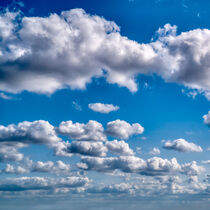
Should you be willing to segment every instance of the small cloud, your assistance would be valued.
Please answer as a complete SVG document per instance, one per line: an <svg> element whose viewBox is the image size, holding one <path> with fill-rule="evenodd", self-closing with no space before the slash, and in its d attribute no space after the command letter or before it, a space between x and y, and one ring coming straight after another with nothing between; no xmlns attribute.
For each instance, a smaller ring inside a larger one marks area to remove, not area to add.
<svg viewBox="0 0 210 210"><path fill-rule="evenodd" d="M99 113L107 114L113 111L117 111L119 108L119 106L116 106L112 104L95 103L90 103L89 105L88 103L88 107L92 110L96 112L101 112Z"/></svg>
<svg viewBox="0 0 210 210"><path fill-rule="evenodd" d="M186 90L182 89L182 91L181 89L182 93L189 97L193 98L194 100L198 94L198 91L194 90L190 91L187 92Z"/></svg>
<svg viewBox="0 0 210 210"><path fill-rule="evenodd" d="M72 107L77 110L80 111L82 111L82 108L77 102L73 101L72 103Z"/></svg>
<svg viewBox="0 0 210 210"><path fill-rule="evenodd" d="M159 155L160 154L160 150L159 149L154 147L149 153L151 155Z"/></svg>
<svg viewBox="0 0 210 210"><path fill-rule="evenodd" d="M0 98L7 100L9 100L14 99L12 97L5 94L6 93L1 92L0 94Z"/></svg>
<svg viewBox="0 0 210 210"><path fill-rule="evenodd" d="M205 125L210 126L210 111L205 115L203 116L204 122L204 124L207 124Z"/></svg>

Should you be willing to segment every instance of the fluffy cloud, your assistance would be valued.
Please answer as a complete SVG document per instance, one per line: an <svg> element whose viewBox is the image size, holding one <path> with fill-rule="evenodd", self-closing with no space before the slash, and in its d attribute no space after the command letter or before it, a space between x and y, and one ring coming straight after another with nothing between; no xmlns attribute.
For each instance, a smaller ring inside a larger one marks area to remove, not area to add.
<svg viewBox="0 0 210 210"><path fill-rule="evenodd" d="M68 153L84 155L91 156L106 156L107 149L105 145L101 142L89 141L74 141L68 146L67 151Z"/></svg>
<svg viewBox="0 0 210 210"><path fill-rule="evenodd" d="M138 157L132 156L120 156L118 157L82 157L81 162L77 164L78 167L85 170L91 170L95 171L108 173L112 173L117 170L127 173L134 173L149 176L162 176L179 174L184 174L188 176L195 176L201 174L206 170L201 166L197 166L196 160L190 163L186 163L181 165L177 162L176 158L172 158L171 160L163 159L159 157L155 157L145 160Z"/></svg>
<svg viewBox="0 0 210 210"><path fill-rule="evenodd" d="M183 139L177 139L173 141L167 141L165 142L163 147L166 149L179 151L180 152L201 152L203 151L201 147L193 143L187 141Z"/></svg>
<svg viewBox="0 0 210 210"><path fill-rule="evenodd" d="M130 91L135 92L138 88L134 77L139 74L158 74L168 82L176 82L204 93L208 99L210 94L209 47L210 31L207 29L197 29L176 35L177 27L167 24L162 28L157 31L157 40L144 44L140 44L125 37L120 35L119 27L113 22L98 16L91 16L81 9L72 9L74 10L64 11L59 15L55 14L51 14L47 17L31 17L21 16L17 13L5 11L0 14L0 37L2 41L0 48L0 70L0 90L16 93L25 90L41 93L45 93L49 94L59 89L69 87L72 89L84 89L93 77L105 76L108 83L115 83L121 86L127 87ZM106 74L102 73L105 69Z"/></svg>
<svg viewBox="0 0 210 210"><path fill-rule="evenodd" d="M153 176L154 175L162 175L170 173L175 173L180 172L181 168L181 167L177 162L175 158L169 160L156 157L148 159L146 161L140 158L133 156L121 156L119 157L95 158L88 157L82 158L82 162L78 163L78 167L82 168L86 170L93 170L103 172L111 172L115 170L119 170L123 172L130 173L137 173L145 175Z"/></svg>
<svg viewBox="0 0 210 210"><path fill-rule="evenodd" d="M22 153L18 152L18 150L26 146L25 144L17 142L0 142L0 162L17 161L19 161L23 159L24 155Z"/></svg>
<svg viewBox="0 0 210 210"><path fill-rule="evenodd" d="M112 105L114 104L110 104L94 103L90 103L92 104L88 104L88 107L92 110L96 112L104 113L105 114L109 113L113 111L116 111L120 108L117 106Z"/></svg>
<svg viewBox="0 0 210 210"><path fill-rule="evenodd" d="M117 155L128 156L136 154L134 152L125 141L121 141L113 140L114 141L110 141L106 142L106 146L109 152L110 152Z"/></svg>
<svg viewBox="0 0 210 210"><path fill-rule="evenodd" d="M46 173L54 173L58 175L62 174L62 175L71 173L70 172L70 165L68 164L66 164L60 160L55 162L50 161L44 162L40 161L34 162L31 160L29 160L25 159L27 160L26 163L23 163L16 166L10 164L6 164L6 166L2 171L1 169L1 173L14 174L24 174L33 172Z"/></svg>
<svg viewBox="0 0 210 210"><path fill-rule="evenodd" d="M159 155L160 154L160 150L159 149L154 147L149 153L151 155Z"/></svg>
<svg viewBox="0 0 210 210"><path fill-rule="evenodd" d="M15 124L11 124L7 126L0 125L0 142L6 142L4 141L11 142L19 142L27 144L27 143L38 144L51 144L59 142L61 139L57 137L56 133L53 126L49 124L49 122L42 120L37 120L39 121L29 122L27 121L21 122L16 125Z"/></svg>
<svg viewBox="0 0 210 210"><path fill-rule="evenodd" d="M187 163L182 165L182 173L192 176L196 176L200 174L205 171L205 168L201 166L198 166L196 162L197 161L192 161L191 163Z"/></svg>
<svg viewBox="0 0 210 210"><path fill-rule="evenodd" d="M206 125L210 126L210 112L209 110L208 114L207 114L203 116L204 122Z"/></svg>
<svg viewBox="0 0 210 210"><path fill-rule="evenodd" d="M58 188L73 188L82 187L88 184L90 181L88 178L84 177L67 177L58 179L41 177L20 177L18 178L8 179L0 181L0 191L15 191L40 190L54 190Z"/></svg>
<svg viewBox="0 0 210 210"><path fill-rule="evenodd" d="M105 134L104 133L104 129L102 125L96 121L90 120L87 124L81 123L74 123L71 121L66 121L61 122L58 128L58 132L63 135L65 135L72 139L76 140L80 140L89 141L87 140L94 141L92 140L100 141L104 141L107 139Z"/></svg>
<svg viewBox="0 0 210 210"><path fill-rule="evenodd" d="M142 134L144 130L144 129L140 124L136 123L132 124L132 125L123 120L118 120L120 119L113 121L107 123L107 127L106 131L107 135L113 136L114 137L126 139L135 134Z"/></svg>

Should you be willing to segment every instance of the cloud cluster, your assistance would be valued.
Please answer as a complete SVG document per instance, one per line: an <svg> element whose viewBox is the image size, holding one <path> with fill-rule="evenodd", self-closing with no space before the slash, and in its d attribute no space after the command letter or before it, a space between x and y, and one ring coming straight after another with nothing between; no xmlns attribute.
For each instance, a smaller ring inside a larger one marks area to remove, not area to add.
<svg viewBox="0 0 210 210"><path fill-rule="evenodd" d="M41 120L30 122L26 121L18 123L17 125L13 124L6 126L0 125L0 162L13 161L19 161L23 159L23 154L19 153L18 150L31 144L36 144L45 145L54 150L55 154L59 156L66 156L70 157L75 154L90 156L106 156L108 152L119 155L134 155L133 150L129 148L129 145L122 140L120 141L115 140L113 141L108 141L107 136L115 136L121 138L128 138L133 135L142 133L144 129L140 124L136 123L131 125L124 121L118 120L107 123L107 128L105 131L102 124L96 121L90 120L87 124L69 121L61 122L59 126L55 127L47 121ZM68 136L71 142L62 140L58 135L63 135Z"/></svg>
<svg viewBox="0 0 210 210"><path fill-rule="evenodd" d="M165 142L163 147L166 149L173 150L181 152L201 152L203 151L201 147L191 142L189 142L183 139L175 139L177 140L170 141L170 140Z"/></svg>
<svg viewBox="0 0 210 210"><path fill-rule="evenodd" d="M163 159L159 157L155 157L145 160L142 159L138 157L132 156L120 156L118 157L82 157L81 162L77 164L78 167L85 170L91 170L101 172L109 172L109 173L114 171L117 170L127 173L133 173L150 176L160 176L179 173L189 175L197 175L205 171L203 167L202 166L198 166L195 161L181 165L177 162L176 158L172 158L171 160L165 159Z"/></svg>
<svg viewBox="0 0 210 210"><path fill-rule="evenodd" d="M95 103L90 103L92 104L88 104L88 107L92 110L96 112L98 112L102 113L107 114L113 111L117 111L119 108L119 106L115 106L112 104Z"/></svg>
<svg viewBox="0 0 210 210"><path fill-rule="evenodd" d="M167 24L156 32L157 39L149 43L140 44L121 35L119 27L113 21L108 21L101 17L87 14L83 9L74 9L67 11L63 11L60 15L56 14L51 14L47 17L30 17L22 16L18 13L6 11L0 13L0 39L2 40L0 48L0 90L15 93L25 90L40 93L50 94L59 89L68 87L72 89L84 89L87 83L91 82L93 77L105 76L108 83L115 83L121 86L127 87L130 91L135 92L138 88L134 78L139 74L156 74L162 77L166 82L176 82L203 93L208 99L210 96L210 70L209 56L210 52L209 48L210 30L206 29L197 29L176 35L177 27Z"/></svg>

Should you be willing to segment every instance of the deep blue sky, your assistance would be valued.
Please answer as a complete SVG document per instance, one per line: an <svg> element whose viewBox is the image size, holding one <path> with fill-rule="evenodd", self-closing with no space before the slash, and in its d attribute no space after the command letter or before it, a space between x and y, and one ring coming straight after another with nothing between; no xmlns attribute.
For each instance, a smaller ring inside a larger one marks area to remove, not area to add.
<svg viewBox="0 0 210 210"><path fill-rule="evenodd" d="M73 90L69 88L58 90L51 94L40 94L25 90L19 93L13 93L1 89L1 94L11 97L10 99L0 98L0 107L1 125L16 124L23 121L45 120L54 126L59 126L60 122L71 120L75 123L86 123L90 120L99 121L106 129L106 124L117 119L124 120L129 123L140 123L146 131L140 135L133 135L126 141L135 152L137 147L141 147L141 153L135 156L145 159L151 158L150 151L155 147L160 150L158 157L170 159L175 157L181 165L195 160L199 166L204 161L209 160L209 128L203 121L203 115L208 114L210 102L199 90L193 90L176 81L168 82L156 75L148 76L140 74L135 78L138 85L138 91L132 94L126 87L120 87L116 84L109 84L104 77L94 78L87 85L86 90ZM206 0L199 1L187 0L107 0L100 1L96 0L61 0L57 1L43 0L30 1L26 0L19 3L7 0L0 0L0 7L20 8L23 16L34 17L47 17L52 13L59 14L63 11L78 8L82 8L89 14L103 17L107 20L115 22L120 28L120 34L139 43L150 43L152 38L157 39L156 32L159 28L169 23L178 27L177 35L196 29L210 29L210 2ZM79 163L79 156L73 157L63 157L55 156L52 150L44 145L31 145L21 150L25 157L37 161L55 161L60 160L73 166L74 170L78 170L74 164ZM181 152L164 149L162 140L175 140L181 138L202 147L203 152ZM107 184L125 182L126 178L98 173L93 171L86 172L88 177L93 179L93 184L97 185L98 180ZM111 104L119 106L119 110L105 114L93 111L87 107L91 103ZM19 209L12 205L22 205L21 209L24 209L24 203L21 199L23 194L17 196L11 193L13 197L13 202L8 201L5 193L0 191L5 197L0 202L5 209ZM30 177L39 176L57 177L54 175L37 172L31 172L27 174L7 174L2 172L1 176L5 179L9 177L13 178L26 176ZM112 201L108 209L127 209L120 204L124 195L115 202L111 196ZM62 198L62 193L57 195L65 201L62 205L58 201L54 209L69 209L66 195ZM95 195L82 194L90 205L90 209L95 209L93 199ZM131 195L132 209L139 209L138 196ZM53 209L51 205L51 199L46 196L40 209L44 206L48 209ZM0 169L4 169L7 164L17 165L26 164L23 162L1 162ZM84 208L84 203L79 203L73 199L70 203L75 206L74 210ZM205 165L206 170L199 178L202 186L203 180L210 171L209 165ZM101 210L106 204L106 197L103 201L103 193L98 193L98 198L100 202ZM174 201L173 195L166 201L162 200L159 204L165 206ZM29 197L25 206L38 202L35 198ZM144 209L154 209L153 205L149 206L148 203L142 203ZM138 183L138 179L134 173L129 181ZM191 91L198 91L195 98L190 96ZM194 199L189 192L185 201ZM209 204L204 202L201 209L207 209ZM193 209L192 205L185 205L183 209ZM146 198L156 200L156 194ZM182 209L179 205L174 205L174 209ZM181 185L188 183L186 177ZM205 193L209 194L209 189L205 188ZM184 172L176 176L183 177ZM198 202L202 202L202 198L198 198ZM109 140L115 139L109 136ZM4 42L0 42L1 47Z"/></svg>

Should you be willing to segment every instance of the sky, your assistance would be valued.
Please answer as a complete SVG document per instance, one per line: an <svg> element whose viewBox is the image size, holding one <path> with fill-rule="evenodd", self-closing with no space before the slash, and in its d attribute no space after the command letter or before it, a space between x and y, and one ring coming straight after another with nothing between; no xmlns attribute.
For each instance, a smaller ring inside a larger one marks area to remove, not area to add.
<svg viewBox="0 0 210 210"><path fill-rule="evenodd" d="M6 210L77 210L85 208L89 210L126 210L181 209L205 210L210 208L210 145L209 141L210 131L210 2L206 0L201 1L185 0L101 0L68 0L52 1L46 0L28 1L20 1L0 0L0 164L0 206Z"/></svg>

